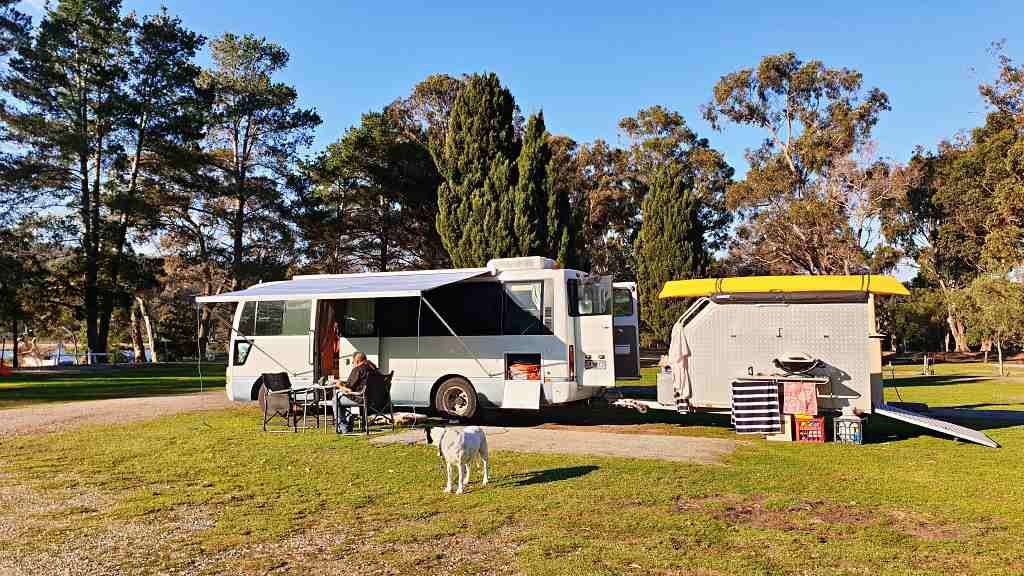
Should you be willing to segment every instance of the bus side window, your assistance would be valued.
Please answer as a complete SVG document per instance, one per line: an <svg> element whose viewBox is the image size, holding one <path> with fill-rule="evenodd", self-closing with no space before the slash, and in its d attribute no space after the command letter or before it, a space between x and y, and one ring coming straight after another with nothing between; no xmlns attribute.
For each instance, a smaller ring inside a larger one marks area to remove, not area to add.
<svg viewBox="0 0 1024 576"><path fill-rule="evenodd" d="M504 309L502 314L503 328L503 335L548 335L552 334L550 327L545 321L544 310L544 281L519 281L504 283Z"/></svg>
<svg viewBox="0 0 1024 576"><path fill-rule="evenodd" d="M633 315L633 300L631 291L627 288L614 288L613 293L613 313L615 317L628 317Z"/></svg>
<svg viewBox="0 0 1024 576"><path fill-rule="evenodd" d="M239 366L244 365L251 350L252 344L251 342L244 340L236 340L234 344L234 352L232 366Z"/></svg>
<svg viewBox="0 0 1024 576"><path fill-rule="evenodd" d="M240 335L250 336L255 334L255 319L257 302L253 301L249 301L244 303L237 330Z"/></svg>

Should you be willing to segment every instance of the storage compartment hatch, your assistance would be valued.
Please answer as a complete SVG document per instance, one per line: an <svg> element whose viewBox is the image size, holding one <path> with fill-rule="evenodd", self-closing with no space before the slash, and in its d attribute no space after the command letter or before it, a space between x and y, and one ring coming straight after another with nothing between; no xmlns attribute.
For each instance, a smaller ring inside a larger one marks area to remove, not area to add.
<svg viewBox="0 0 1024 576"><path fill-rule="evenodd" d="M897 420L955 437L963 440L998 449L999 444L982 432L962 426L937 419L922 414L885 404L874 407L873 412Z"/></svg>

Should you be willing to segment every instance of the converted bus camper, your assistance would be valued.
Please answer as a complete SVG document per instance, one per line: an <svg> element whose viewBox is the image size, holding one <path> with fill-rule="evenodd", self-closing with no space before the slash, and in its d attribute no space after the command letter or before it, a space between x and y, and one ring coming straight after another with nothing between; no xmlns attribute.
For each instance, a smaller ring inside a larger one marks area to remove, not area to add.
<svg viewBox="0 0 1024 576"><path fill-rule="evenodd" d="M530 409L592 398L620 378L639 378L638 305L634 283L614 284L610 277L557 268L550 259L534 257L491 260L485 268L331 275L297 276L287 281L264 283L239 291L197 298L198 303L235 302L226 384L228 398L238 401L256 400L262 373L287 372L296 389L330 377L347 378L355 351L361 351L385 373L394 371L391 394L395 406L430 408L468 419L482 407Z"/></svg>

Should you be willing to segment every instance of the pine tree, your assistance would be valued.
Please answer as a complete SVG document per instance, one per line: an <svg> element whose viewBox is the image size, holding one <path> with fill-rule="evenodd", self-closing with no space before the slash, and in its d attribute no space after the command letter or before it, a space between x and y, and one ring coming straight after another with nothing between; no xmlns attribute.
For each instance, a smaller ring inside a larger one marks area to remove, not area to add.
<svg viewBox="0 0 1024 576"><path fill-rule="evenodd" d="M489 258L513 256L518 254L512 214L513 198L517 177L515 161L519 147L515 127L516 108L513 97L494 74L469 76L453 105L443 148L435 157L444 181L438 189L438 231L454 265L461 267L483 266Z"/></svg>
<svg viewBox="0 0 1024 576"><path fill-rule="evenodd" d="M544 122L543 112L539 112L529 118L517 164L519 178L515 193L514 214L515 231L520 255L524 256L537 255L551 256L549 232L549 226L557 223L551 220L548 206L550 189L547 174L547 168L551 158L551 153L548 142L549 137ZM554 237L556 243L561 240L560 235Z"/></svg>
<svg viewBox="0 0 1024 576"><path fill-rule="evenodd" d="M705 246L705 230L699 216L702 204L699 197L694 193L686 175L677 165L668 165L658 170L642 203L643 222L635 245L637 277L641 301L641 320L646 332L657 340L668 342L673 324L684 311L684 303L661 301L656 296L666 281L698 277L705 274L712 260Z"/></svg>

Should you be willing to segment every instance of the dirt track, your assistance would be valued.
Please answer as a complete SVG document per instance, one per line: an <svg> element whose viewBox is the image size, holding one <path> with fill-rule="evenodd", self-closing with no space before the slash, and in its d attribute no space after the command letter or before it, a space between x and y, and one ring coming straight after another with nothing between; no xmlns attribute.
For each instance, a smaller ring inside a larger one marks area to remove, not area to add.
<svg viewBox="0 0 1024 576"><path fill-rule="evenodd" d="M573 454L666 460L705 464L718 462L736 448L736 442L729 439L678 436L663 436L552 429L484 426L490 450L542 453ZM423 443L425 439L422 430L412 430L396 434L374 438L371 442L380 444L403 443Z"/></svg>
<svg viewBox="0 0 1024 576"><path fill-rule="evenodd" d="M557 428L485 426L491 449L524 452L574 454L667 460L705 464L718 462L735 449L736 442L728 439L657 435ZM227 400L222 390L200 394L114 399L55 404L44 404L0 411L0 440L21 435L62 431L93 424L114 424L148 419L180 413L222 409L237 405ZM417 429L373 439L376 444L423 442L423 432Z"/></svg>
<svg viewBox="0 0 1024 576"><path fill-rule="evenodd" d="M0 411L0 439L27 434L55 432L91 424L114 424L147 419L179 413L223 409L232 405L222 390L198 394L111 399L54 404L42 404Z"/></svg>

